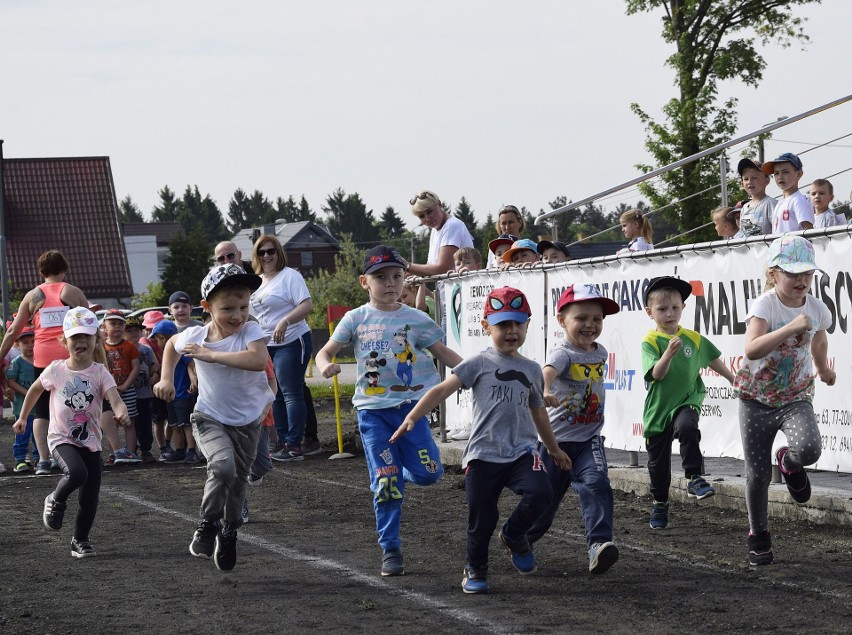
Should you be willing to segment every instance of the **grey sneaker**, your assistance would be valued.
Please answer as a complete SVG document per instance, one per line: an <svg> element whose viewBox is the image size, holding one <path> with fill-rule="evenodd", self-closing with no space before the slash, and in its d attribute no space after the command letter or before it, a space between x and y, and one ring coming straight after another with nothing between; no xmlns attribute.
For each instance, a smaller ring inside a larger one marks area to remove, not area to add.
<svg viewBox="0 0 852 635"><path fill-rule="evenodd" d="M320 454L324 451L322 446L318 439L305 439L302 446L302 452L304 456L311 456Z"/></svg>
<svg viewBox="0 0 852 635"><path fill-rule="evenodd" d="M270 455L271 459L278 462L285 462L300 461L304 460L303 452L302 452L301 447L285 444L281 450Z"/></svg>
<svg viewBox="0 0 852 635"><path fill-rule="evenodd" d="M384 552L382 560L381 575L384 576L400 576L405 574L402 554L400 550L389 550Z"/></svg>
<svg viewBox="0 0 852 635"><path fill-rule="evenodd" d="M71 543L71 555L76 558L82 558L91 557L96 555L96 551L88 540L78 540L74 538Z"/></svg>
<svg viewBox="0 0 852 635"><path fill-rule="evenodd" d="M589 550L589 571L594 574L601 574L605 572L618 560L619 554L618 548L613 542L609 541L604 543L599 543L593 544Z"/></svg>
<svg viewBox="0 0 852 635"><path fill-rule="evenodd" d="M44 503L43 518L43 522L46 528L56 531L61 529L66 508L66 503L55 501L53 491L45 499Z"/></svg>
<svg viewBox="0 0 852 635"><path fill-rule="evenodd" d="M50 460L40 460L37 464L35 471L35 476L41 476L50 475L51 471L51 464Z"/></svg>

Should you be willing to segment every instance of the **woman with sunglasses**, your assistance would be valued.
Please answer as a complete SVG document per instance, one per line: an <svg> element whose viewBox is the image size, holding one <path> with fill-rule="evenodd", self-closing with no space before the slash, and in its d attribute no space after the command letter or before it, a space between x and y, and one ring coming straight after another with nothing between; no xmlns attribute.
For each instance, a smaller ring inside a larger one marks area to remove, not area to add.
<svg viewBox="0 0 852 635"><path fill-rule="evenodd" d="M279 462L303 460L302 442L307 414L304 392L304 375L312 350L311 331L305 319L312 310L312 301L304 279L298 271L287 267L287 258L282 246L276 236L267 234L259 237L253 248L252 263L255 272L261 276L262 284L250 297L250 311L270 339L267 346L274 366L278 389L273 406L273 416L280 445L270 457Z"/></svg>

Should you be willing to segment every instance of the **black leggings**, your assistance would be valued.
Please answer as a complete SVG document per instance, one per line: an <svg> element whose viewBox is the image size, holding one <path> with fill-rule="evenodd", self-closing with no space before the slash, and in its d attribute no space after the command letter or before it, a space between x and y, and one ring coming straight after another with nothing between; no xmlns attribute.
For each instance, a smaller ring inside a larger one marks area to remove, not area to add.
<svg viewBox="0 0 852 635"><path fill-rule="evenodd" d="M80 541L89 540L89 533L94 521L98 505L102 471L101 454L84 448L69 444L62 444L54 447L53 454L63 472L54 492L54 500L58 502L66 502L75 489L79 489L78 501L79 505L75 521L74 538Z"/></svg>

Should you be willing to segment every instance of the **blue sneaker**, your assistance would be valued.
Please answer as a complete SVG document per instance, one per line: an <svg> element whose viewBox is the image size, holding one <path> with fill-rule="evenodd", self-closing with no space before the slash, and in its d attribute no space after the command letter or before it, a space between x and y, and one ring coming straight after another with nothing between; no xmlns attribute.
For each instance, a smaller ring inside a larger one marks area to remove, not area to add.
<svg viewBox="0 0 852 635"><path fill-rule="evenodd" d="M402 552L398 549L394 550L388 550L383 553L381 572L381 576L400 576L405 574Z"/></svg>
<svg viewBox="0 0 852 635"><path fill-rule="evenodd" d="M687 483L687 491L688 497L701 500L715 495L715 490L705 479L700 476L695 476Z"/></svg>
<svg viewBox="0 0 852 635"><path fill-rule="evenodd" d="M653 529L666 529L668 522L668 503L663 503L655 501L650 515L650 527Z"/></svg>
<svg viewBox="0 0 852 635"><path fill-rule="evenodd" d="M605 572L618 560L619 554L617 546L612 541L593 544L589 550L589 571L594 574L601 574Z"/></svg>
<svg viewBox="0 0 852 635"><path fill-rule="evenodd" d="M537 569L534 553L525 535L519 542L512 544L504 533L506 525L500 532L500 540L506 547L509 552L511 559L513 565L521 575L529 575L534 573Z"/></svg>
<svg viewBox="0 0 852 635"><path fill-rule="evenodd" d="M142 461L140 457L126 448L119 448L114 453L114 462L116 465L121 464L132 464L139 463Z"/></svg>
<svg viewBox="0 0 852 635"><path fill-rule="evenodd" d="M461 585L463 592L467 594L472 594L487 593L489 590L486 574L484 573L475 571L470 565L466 565L463 572L464 574Z"/></svg>

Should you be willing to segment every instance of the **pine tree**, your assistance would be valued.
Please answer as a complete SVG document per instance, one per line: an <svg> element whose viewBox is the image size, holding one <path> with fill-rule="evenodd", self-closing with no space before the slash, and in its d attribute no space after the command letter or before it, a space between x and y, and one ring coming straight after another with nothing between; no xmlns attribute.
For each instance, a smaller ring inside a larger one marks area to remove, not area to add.
<svg viewBox="0 0 852 635"><path fill-rule="evenodd" d="M157 193L160 197L160 204L155 206L152 211L152 220L156 222L173 222L177 220L178 213L180 212L180 201L176 199L175 193L166 185Z"/></svg>
<svg viewBox="0 0 852 635"><path fill-rule="evenodd" d="M146 222L137 204L132 199L130 195L126 195L118 204L118 209L120 220L125 223L132 222Z"/></svg>
<svg viewBox="0 0 852 635"><path fill-rule="evenodd" d="M386 239L395 239L400 238L404 235L406 230L404 222L395 211L393 207L389 205L386 208L379 222L382 237Z"/></svg>
<svg viewBox="0 0 852 635"><path fill-rule="evenodd" d="M326 205L322 208L327 216L326 224L334 236L351 235L353 242L359 246L373 246L378 244L378 232L372 211L368 211L359 194L355 193L347 195L342 188L338 188L326 198Z"/></svg>

